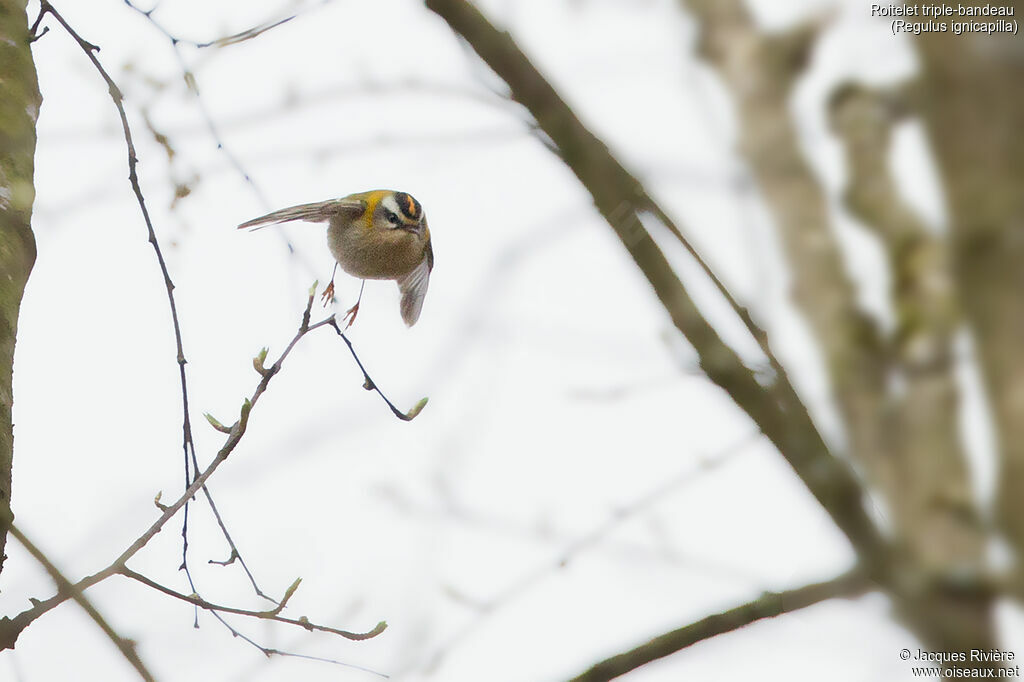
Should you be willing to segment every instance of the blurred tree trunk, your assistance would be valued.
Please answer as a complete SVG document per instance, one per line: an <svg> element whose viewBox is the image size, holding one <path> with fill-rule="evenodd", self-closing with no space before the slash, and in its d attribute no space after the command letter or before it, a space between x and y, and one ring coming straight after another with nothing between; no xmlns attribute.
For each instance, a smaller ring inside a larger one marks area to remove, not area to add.
<svg viewBox="0 0 1024 682"><path fill-rule="evenodd" d="M999 462L996 519L1019 558L1024 556L1024 136L1020 135L1024 117L1024 42L1014 34L947 34L924 34L917 42L923 65L923 112L945 185L959 295L973 333L997 435ZM1024 11L1024 2L1001 2L1000 6L1013 6L1018 20ZM987 3L976 1L961 4L981 6Z"/></svg>
<svg viewBox="0 0 1024 682"><path fill-rule="evenodd" d="M35 260L35 243L30 224L34 193L33 177L36 140L35 126L41 100L30 45L25 0L0 0L0 516L7 517L10 513L13 456L12 385L14 352L20 306L27 280ZM0 528L0 572L5 558L6 528Z"/></svg>
<svg viewBox="0 0 1024 682"><path fill-rule="evenodd" d="M902 112L897 96L846 85L835 94L830 106L833 127L845 145L849 171L844 199L847 209L878 237L887 255L893 279L891 304L896 316L896 332L884 335L861 309L845 269L824 189L804 157L790 107L792 88L805 69L822 24L813 20L782 34L768 34L758 28L741 0L686 0L685 5L700 22L700 50L733 93L740 122L739 150L750 166L774 219L793 274L793 298L813 330L826 359L826 371L846 430L848 455L861 464L889 513L898 561L885 585L901 617L929 647L950 652L995 646L991 595L981 587L986 539L972 490L957 421L959 401L951 339L959 319L946 240L927 229L902 200L888 164L891 130ZM958 54L959 44L946 46L946 53ZM893 390L893 378L898 378L901 390Z"/></svg>

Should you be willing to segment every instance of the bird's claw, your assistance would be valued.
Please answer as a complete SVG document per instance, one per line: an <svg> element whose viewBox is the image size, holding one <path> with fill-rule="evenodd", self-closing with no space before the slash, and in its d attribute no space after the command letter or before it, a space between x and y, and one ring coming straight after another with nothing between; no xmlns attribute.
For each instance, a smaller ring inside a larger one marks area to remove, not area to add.
<svg viewBox="0 0 1024 682"><path fill-rule="evenodd" d="M343 321L347 320L347 325L346 323L345 330L351 327L355 320L359 310L359 302L358 302L348 310L343 317Z"/></svg>
<svg viewBox="0 0 1024 682"><path fill-rule="evenodd" d="M335 300L334 291L334 284L333 279L325 289L321 296L321 300L323 304L323 307L333 304Z"/></svg>

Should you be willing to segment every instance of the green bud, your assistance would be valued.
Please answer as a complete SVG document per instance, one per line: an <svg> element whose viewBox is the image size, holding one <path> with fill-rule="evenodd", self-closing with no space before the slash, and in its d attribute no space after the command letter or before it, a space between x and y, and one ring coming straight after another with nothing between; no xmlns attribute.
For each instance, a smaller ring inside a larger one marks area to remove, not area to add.
<svg viewBox="0 0 1024 682"><path fill-rule="evenodd" d="M204 413L205 417L212 427L216 430L223 433L231 433L231 428L225 426L209 413Z"/></svg>
<svg viewBox="0 0 1024 682"><path fill-rule="evenodd" d="M423 397L406 415L407 419L411 421L413 419L420 413L427 404L429 399L428 397Z"/></svg>

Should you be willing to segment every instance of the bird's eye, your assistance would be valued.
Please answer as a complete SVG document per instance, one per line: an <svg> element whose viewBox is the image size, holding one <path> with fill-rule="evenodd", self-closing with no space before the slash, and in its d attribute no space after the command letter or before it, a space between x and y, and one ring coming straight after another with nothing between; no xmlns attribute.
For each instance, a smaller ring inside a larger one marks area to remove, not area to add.
<svg viewBox="0 0 1024 682"><path fill-rule="evenodd" d="M394 212L386 211L386 218L391 224L398 225L400 221L399 217Z"/></svg>

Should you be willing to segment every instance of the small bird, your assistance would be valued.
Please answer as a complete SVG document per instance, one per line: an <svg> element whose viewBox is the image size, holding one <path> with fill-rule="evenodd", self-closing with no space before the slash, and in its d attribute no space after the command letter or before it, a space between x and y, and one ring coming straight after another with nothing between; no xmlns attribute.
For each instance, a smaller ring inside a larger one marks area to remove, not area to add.
<svg viewBox="0 0 1024 682"><path fill-rule="evenodd" d="M389 190L374 190L352 194L341 198L285 208L242 223L238 229L266 226L291 221L328 222L327 236L329 248L337 263L347 273L362 280L371 279L388 279L396 281L402 296L400 307L402 318L407 326L412 326L418 320L427 291L434 260L429 229L421 204L408 193ZM345 315L349 326L354 322L362 295L361 288L359 300ZM334 275L323 295L327 302L333 299Z"/></svg>

